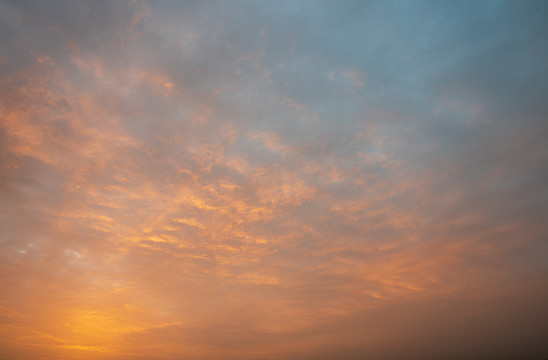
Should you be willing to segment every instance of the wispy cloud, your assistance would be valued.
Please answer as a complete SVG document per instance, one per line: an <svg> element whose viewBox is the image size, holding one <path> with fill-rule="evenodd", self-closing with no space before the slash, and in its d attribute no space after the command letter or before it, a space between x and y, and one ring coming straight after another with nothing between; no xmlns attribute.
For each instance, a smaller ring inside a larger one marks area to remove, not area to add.
<svg viewBox="0 0 548 360"><path fill-rule="evenodd" d="M546 259L548 158L545 96L548 82L547 7L541 2L278 2L23 2L0 3L0 273L0 357L38 359L205 359L440 358L543 357L548 352L540 336L548 315L543 306L548 296Z"/></svg>

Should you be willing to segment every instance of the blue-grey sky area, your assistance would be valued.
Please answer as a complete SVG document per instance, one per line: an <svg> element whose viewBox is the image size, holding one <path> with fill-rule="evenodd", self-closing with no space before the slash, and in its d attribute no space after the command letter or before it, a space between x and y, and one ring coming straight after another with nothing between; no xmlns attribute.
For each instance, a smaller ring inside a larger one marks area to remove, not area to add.
<svg viewBox="0 0 548 360"><path fill-rule="evenodd" d="M547 359L546 328L548 321L548 145L548 1L308 1L0 1L0 356L0 360L259 359L267 360L346 359Z"/></svg>

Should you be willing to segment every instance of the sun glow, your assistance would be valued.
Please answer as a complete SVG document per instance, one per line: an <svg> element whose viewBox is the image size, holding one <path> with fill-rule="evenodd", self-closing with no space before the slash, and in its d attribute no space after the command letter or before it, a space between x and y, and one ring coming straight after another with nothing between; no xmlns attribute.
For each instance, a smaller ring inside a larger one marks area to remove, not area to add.
<svg viewBox="0 0 548 360"><path fill-rule="evenodd" d="M134 1L60 2L0 1L0 360L173 360L436 359L546 358L548 351L542 334L548 319L547 206L546 195L548 59L548 8L536 0L401 2L328 1L176 2Z"/></svg>

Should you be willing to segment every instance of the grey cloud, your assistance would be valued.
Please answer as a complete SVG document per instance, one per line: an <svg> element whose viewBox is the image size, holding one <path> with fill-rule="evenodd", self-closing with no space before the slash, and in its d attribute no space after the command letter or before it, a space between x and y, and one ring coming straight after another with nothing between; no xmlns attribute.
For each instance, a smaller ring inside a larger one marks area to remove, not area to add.
<svg viewBox="0 0 548 360"><path fill-rule="evenodd" d="M0 308L28 314L20 326L64 339L65 346L93 344L78 338L77 315L118 330L107 343L119 341L127 358L166 344L162 358L178 358L187 345L191 350L190 358L420 358L542 356L545 349L538 336L547 314L540 305L546 297L546 189L548 152L546 146L547 27L544 20L548 7L536 1L394 2L105 2L75 3L53 2L3 2L0 6L0 98L0 167L3 292L10 294ZM74 331L50 319L50 314L76 327Z"/></svg>

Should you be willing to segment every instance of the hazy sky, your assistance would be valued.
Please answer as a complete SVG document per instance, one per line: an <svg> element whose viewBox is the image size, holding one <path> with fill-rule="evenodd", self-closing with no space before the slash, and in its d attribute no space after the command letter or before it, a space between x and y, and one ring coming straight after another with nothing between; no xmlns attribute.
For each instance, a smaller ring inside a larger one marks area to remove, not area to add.
<svg viewBox="0 0 548 360"><path fill-rule="evenodd" d="M547 359L548 306L548 2L544 1L85 1L0 1L0 360L139 360L516 359Z"/></svg>

